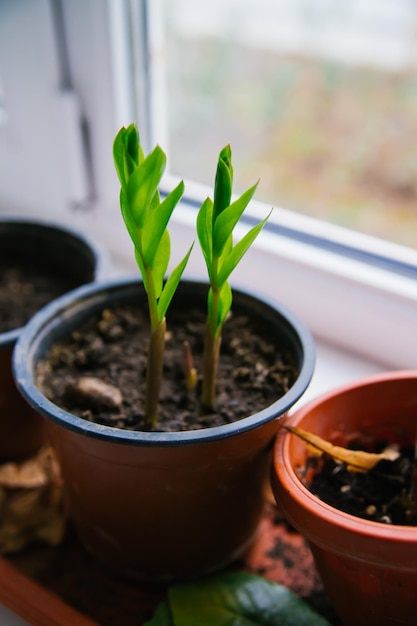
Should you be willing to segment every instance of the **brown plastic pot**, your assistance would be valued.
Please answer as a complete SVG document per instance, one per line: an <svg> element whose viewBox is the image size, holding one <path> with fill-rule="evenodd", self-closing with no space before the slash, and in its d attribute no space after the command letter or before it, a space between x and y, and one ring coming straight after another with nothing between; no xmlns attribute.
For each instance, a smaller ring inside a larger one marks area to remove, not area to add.
<svg viewBox="0 0 417 626"><path fill-rule="evenodd" d="M7 259L8 254L30 261L35 265L40 261L61 272L66 284L74 288L105 275L107 263L106 255L96 244L72 229L36 220L2 216L0 220L0 247L2 258ZM13 379L11 363L13 349L22 328L14 328L0 333L0 462L21 460L34 454L45 441L44 421L22 398L17 390Z"/></svg>
<svg viewBox="0 0 417 626"><path fill-rule="evenodd" d="M299 377L289 391L270 406L233 424L185 432L139 432L103 426L88 422L60 409L44 397L33 382L33 372L37 362L49 349L53 343L77 328L88 318L107 306L134 302L145 305L145 292L138 280L121 280L102 285L82 288L46 307L32 319L18 341L14 356L15 375L19 388L30 404L47 417L67 489L70 511L82 543L104 564L121 575L149 581L159 581L194 577L218 569L241 555L254 539L262 513L264 488L269 475L273 441L281 418L307 388L313 372L315 351L313 341L307 329L284 307L262 301L241 291L234 291L234 308L249 314L255 312L291 352L299 369ZM191 281L182 281L171 305L175 307L178 301L206 307L208 285Z"/></svg>
<svg viewBox="0 0 417 626"><path fill-rule="evenodd" d="M309 541L316 564L326 590L344 626L415 626L417 622L417 528L413 527L388 525L363 519L341 512L318 499L301 482L298 476L308 454L305 443L282 428L276 438L273 461L272 486L277 502L291 524ZM417 371L398 371L375 375L341 387L312 400L295 412L285 423L313 432L326 439L342 441L353 433L360 433L369 440L389 440L404 444L412 444L416 433L417 417Z"/></svg>

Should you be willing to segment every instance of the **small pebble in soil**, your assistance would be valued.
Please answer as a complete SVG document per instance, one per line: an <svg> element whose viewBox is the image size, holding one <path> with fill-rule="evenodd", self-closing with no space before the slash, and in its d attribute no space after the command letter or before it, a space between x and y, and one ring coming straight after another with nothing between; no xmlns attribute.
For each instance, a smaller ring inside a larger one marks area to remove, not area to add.
<svg viewBox="0 0 417 626"><path fill-rule="evenodd" d="M372 505L367 506L365 512L367 516L371 517L375 515L377 511L377 507L376 506L371 504Z"/></svg>
<svg viewBox="0 0 417 626"><path fill-rule="evenodd" d="M121 406L123 401L123 397L119 389L97 378L88 376L80 378L68 384L67 389L67 395L73 399L91 407L103 407L115 409Z"/></svg>

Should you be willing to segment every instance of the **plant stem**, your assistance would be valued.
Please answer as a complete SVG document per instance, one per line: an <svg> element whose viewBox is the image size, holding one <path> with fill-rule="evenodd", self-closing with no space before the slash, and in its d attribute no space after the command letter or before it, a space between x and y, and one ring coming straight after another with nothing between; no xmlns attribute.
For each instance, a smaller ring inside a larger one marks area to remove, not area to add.
<svg viewBox="0 0 417 626"><path fill-rule="evenodd" d="M219 299L219 292L217 288L212 288L211 293L212 294L211 305L209 308L209 317L207 321L204 343L203 365L202 378L202 394L201 398L203 411L211 411L215 409L216 391L216 383L221 341L221 334L217 326Z"/></svg>
<svg viewBox="0 0 417 626"><path fill-rule="evenodd" d="M151 428L155 426L158 420L158 406L160 389L163 375L163 364L165 343L166 325L166 321L164 317L161 321L158 317L157 306L157 300L152 279L151 269L144 264L147 280L147 292L151 329L150 340L147 361L146 383L145 396L145 424Z"/></svg>
<svg viewBox="0 0 417 626"><path fill-rule="evenodd" d="M157 422L158 416L158 405L159 393L162 381L164 348L165 343L166 323L165 317L151 333L148 357L146 379L145 418L145 421L148 427L154 427Z"/></svg>
<svg viewBox="0 0 417 626"><path fill-rule="evenodd" d="M202 409L205 411L213 411L215 407L217 373L220 351L221 339L221 335L214 336L208 324L206 328L203 359L203 383L201 400L202 402Z"/></svg>

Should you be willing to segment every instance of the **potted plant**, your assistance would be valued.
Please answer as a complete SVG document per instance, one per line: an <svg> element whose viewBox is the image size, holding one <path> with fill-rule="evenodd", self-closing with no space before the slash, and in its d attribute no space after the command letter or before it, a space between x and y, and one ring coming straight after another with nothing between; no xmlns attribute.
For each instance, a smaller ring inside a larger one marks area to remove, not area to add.
<svg viewBox="0 0 417 626"><path fill-rule="evenodd" d="M226 278L262 226L262 222L241 241L234 245L230 233L254 192L253 188L231 203L232 172L229 147L220 153L213 200L207 199L200 210L197 229L209 270L210 284L181 278L190 250L165 282L164 278L169 258L169 236L165 227L183 191L182 182L161 202L158 187L165 166L165 155L158 147L144 158L135 126L119 132L114 145L115 162L121 182L121 206L123 217L134 244L136 258L144 280L124 279L81 288L49 304L30 321L21 336L14 352L15 378L24 397L47 419L67 490L70 512L82 543L105 565L121 575L149 581L190 578L218 569L238 557L254 539L262 512L264 487L268 478L273 440L282 416L306 390L314 369L314 344L309 331L284 307L235 289L232 294ZM201 370L211 367L202 356L204 342L214 359L217 399L213 402L201 379ZM67 364L82 364L80 373L62 385ZM96 356L105 369L94 373L89 366ZM259 342L255 363L246 360ZM227 337L232 324L238 324L235 338ZM72 354L65 351L75 337L77 346ZM86 341L90 331L94 337L91 344ZM181 417L181 426L170 424ZM222 355L218 358L222 334ZM172 359L179 349L179 360ZM250 335L256 328L260 336Z"/></svg>
<svg viewBox="0 0 417 626"><path fill-rule="evenodd" d="M11 358L13 348L23 326L34 313L52 299L71 289L103 276L106 269L106 256L97 244L74 229L29 218L3 215L0 219L0 441L0 462L25 459L33 455L44 441L43 423L38 414L31 409L18 392L12 377Z"/></svg>
<svg viewBox="0 0 417 626"><path fill-rule="evenodd" d="M413 448L416 435L417 413L417 371L394 371L375 375L345 385L308 402L287 419L285 428L280 429L275 443L273 463L272 486L276 499L290 523L309 540L314 558L326 590L344 625L367 626L413 625L417 623L415 592L417 584L417 527L405 523L393 524L392 520L378 521L371 519L374 509L366 511L368 519L349 513L327 503L312 493L309 479L306 484L304 472L310 452L307 442L290 430L299 428L341 446L345 446L354 439L358 447L370 451L379 442L395 443L402 448ZM376 471L388 474L386 466Z"/></svg>

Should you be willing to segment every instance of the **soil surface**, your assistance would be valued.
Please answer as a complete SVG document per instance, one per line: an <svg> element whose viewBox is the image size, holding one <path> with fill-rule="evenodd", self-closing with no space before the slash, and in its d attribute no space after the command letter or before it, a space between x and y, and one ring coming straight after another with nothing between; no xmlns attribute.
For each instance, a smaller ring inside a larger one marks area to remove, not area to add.
<svg viewBox="0 0 417 626"><path fill-rule="evenodd" d="M160 398L159 424L156 430L163 431L191 430L225 424L241 419L270 405L287 392L294 382L297 372L291 357L276 344L264 324L240 314L232 315L224 326L217 389L217 410L209 414L201 414L199 402L201 380L194 391L188 391L185 382L185 367L184 342L188 342L191 348L195 367L200 371L204 332L204 318L202 313L189 311L179 312L172 310L167 322L168 326L165 345L164 374ZM93 318L80 330L72 333L68 340L54 346L46 359L37 366L37 383L49 399L59 406L85 419L107 425L135 430L146 430L143 419L144 391L146 371L146 349L148 344L149 330L147 314L139 308L126 308L105 309L99 319Z"/></svg>
<svg viewBox="0 0 417 626"><path fill-rule="evenodd" d="M52 266L30 259L5 259L0 255L0 332L6 332L23 326L33 314L56 297L68 291L75 286L73 281L55 272Z"/></svg>
<svg viewBox="0 0 417 626"><path fill-rule="evenodd" d="M345 464L338 462L325 454L321 459L311 457L308 461L309 470L312 474L312 478L307 485L311 492L318 496L323 501L338 509L361 518L387 524L416 526L417 522L416 512L407 497L410 492L413 469L413 448L399 450L401 454L397 460L393 461L382 460L372 469L366 472L357 472L348 470ZM384 445L378 447L378 451L384 449Z"/></svg>

